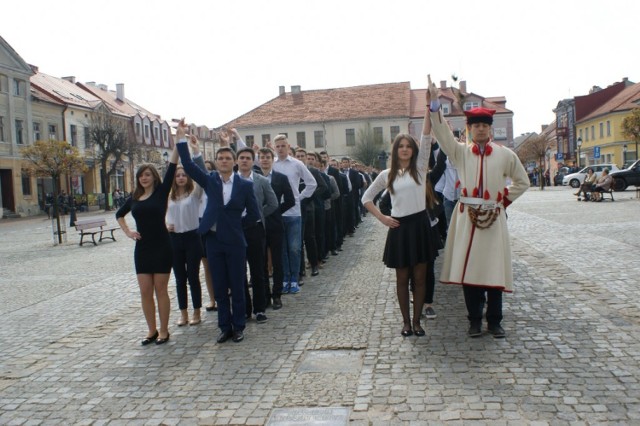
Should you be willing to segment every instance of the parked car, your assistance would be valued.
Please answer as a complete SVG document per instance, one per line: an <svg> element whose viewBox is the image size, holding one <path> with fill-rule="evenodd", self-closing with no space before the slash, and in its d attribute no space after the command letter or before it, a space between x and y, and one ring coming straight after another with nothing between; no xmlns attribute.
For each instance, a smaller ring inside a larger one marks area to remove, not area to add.
<svg viewBox="0 0 640 426"><path fill-rule="evenodd" d="M640 186L640 160L636 160L635 162L625 169L612 172L611 175L614 179L614 189L617 191L624 191L628 186L633 185L637 187Z"/></svg>
<svg viewBox="0 0 640 426"><path fill-rule="evenodd" d="M575 173L569 174L564 177L562 183L563 186L569 185L574 188L579 188L584 181L587 174L587 170L592 167L597 177L600 177L603 169L607 168L610 172L619 170L615 164L597 164L595 165L590 165Z"/></svg>
<svg viewBox="0 0 640 426"><path fill-rule="evenodd" d="M561 186L563 181L563 179L568 173L569 175L569 168L567 167L561 167L556 173L554 177L554 186Z"/></svg>

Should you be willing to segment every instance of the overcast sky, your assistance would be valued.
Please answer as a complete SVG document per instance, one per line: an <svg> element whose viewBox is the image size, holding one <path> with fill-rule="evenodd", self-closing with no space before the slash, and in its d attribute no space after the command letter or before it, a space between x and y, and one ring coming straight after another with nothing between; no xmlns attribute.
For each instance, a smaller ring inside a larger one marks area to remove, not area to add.
<svg viewBox="0 0 640 426"><path fill-rule="evenodd" d="M73 75L81 82L94 81L115 90L115 83L124 83L126 97L166 119L184 117L190 122L215 128L277 96L279 86L300 85L305 90L408 81L414 89L426 87L426 75L430 73L434 81L451 80L452 73L467 82L467 90L486 97L505 96L514 116L514 135L538 130L555 119L552 110L560 99L586 94L593 85L605 87L626 77L635 82L640 81L640 54L638 26L639 0L539 0L535 2L508 0L417 1L281 0L222 1L50 0L13 0L2 4L1 36L29 63L39 66L41 72L59 77Z"/></svg>

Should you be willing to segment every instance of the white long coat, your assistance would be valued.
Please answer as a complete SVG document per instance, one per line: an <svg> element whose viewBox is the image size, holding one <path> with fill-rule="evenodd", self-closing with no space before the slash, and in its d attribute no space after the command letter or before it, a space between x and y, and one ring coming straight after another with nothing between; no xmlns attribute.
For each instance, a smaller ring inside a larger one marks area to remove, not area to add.
<svg viewBox="0 0 640 426"><path fill-rule="evenodd" d="M515 153L511 150L491 141L487 144L484 154L480 154L478 148L471 144L461 143L456 141L441 112L431 114L432 129L438 143L458 172L463 197L475 197L495 201L498 205L499 214L496 221L487 229L477 228L471 221L468 215L468 207L459 201L454 210L449 228L445 249L445 257L440 279L442 283L468 285L501 289L506 292L513 292L513 279L510 242L505 211L505 207L525 192L530 187L526 171ZM511 179L511 184L507 186L507 178Z"/></svg>

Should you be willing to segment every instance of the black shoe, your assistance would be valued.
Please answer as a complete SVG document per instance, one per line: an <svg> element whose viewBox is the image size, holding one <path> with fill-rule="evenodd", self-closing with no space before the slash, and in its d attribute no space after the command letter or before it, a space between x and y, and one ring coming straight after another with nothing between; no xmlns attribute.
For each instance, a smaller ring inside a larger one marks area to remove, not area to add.
<svg viewBox="0 0 640 426"><path fill-rule="evenodd" d="M151 337L147 337L141 341L141 345L144 346L148 345L152 343L158 339L159 333L157 330L156 331Z"/></svg>
<svg viewBox="0 0 640 426"><path fill-rule="evenodd" d="M477 323L471 323L471 324L468 331L468 335L473 338L479 337L482 335L481 324Z"/></svg>
<svg viewBox="0 0 640 426"><path fill-rule="evenodd" d="M223 343L230 339L233 335L233 332L230 330L226 330L228 331L222 331L219 335L216 341L218 342L216 343Z"/></svg>
<svg viewBox="0 0 640 426"><path fill-rule="evenodd" d="M503 328L499 325L496 325L488 327L488 332L495 338L505 338L506 334Z"/></svg>
<svg viewBox="0 0 640 426"><path fill-rule="evenodd" d="M237 343L242 341L244 338L244 336L243 331L237 330L239 331L235 331L234 329L232 340Z"/></svg>
<svg viewBox="0 0 640 426"><path fill-rule="evenodd" d="M312 276L316 276L320 274L319 273L318 267L313 267L312 270L311 274Z"/></svg>
<svg viewBox="0 0 640 426"><path fill-rule="evenodd" d="M331 255L336 256L338 255L338 252L336 250L332 250L331 253Z"/></svg>
<svg viewBox="0 0 640 426"><path fill-rule="evenodd" d="M420 325L418 322L418 324L414 323L413 325L413 329L415 336L420 337L425 336L426 332L425 331Z"/></svg>
<svg viewBox="0 0 640 426"><path fill-rule="evenodd" d="M409 325L405 325L402 330L401 333L401 335L405 337L412 336L413 334L413 332L410 326Z"/></svg>
<svg viewBox="0 0 640 426"><path fill-rule="evenodd" d="M217 311L217 306L215 304L212 306L206 306L205 310L209 312L213 311Z"/></svg>
<svg viewBox="0 0 640 426"><path fill-rule="evenodd" d="M273 310L278 310L282 308L282 304L281 299L280 297L274 297L273 300L273 305L272 303Z"/></svg>
<svg viewBox="0 0 640 426"><path fill-rule="evenodd" d="M342 247L338 247L337 251L340 252L344 251L343 250Z"/></svg>
<svg viewBox="0 0 640 426"><path fill-rule="evenodd" d="M169 341L170 337L170 336L169 332L166 337L167 338L159 338L155 341L156 345L160 345L165 343Z"/></svg>
<svg viewBox="0 0 640 426"><path fill-rule="evenodd" d="M267 322L268 318L267 318L266 314L261 312L256 314L256 322L260 324L263 323Z"/></svg>

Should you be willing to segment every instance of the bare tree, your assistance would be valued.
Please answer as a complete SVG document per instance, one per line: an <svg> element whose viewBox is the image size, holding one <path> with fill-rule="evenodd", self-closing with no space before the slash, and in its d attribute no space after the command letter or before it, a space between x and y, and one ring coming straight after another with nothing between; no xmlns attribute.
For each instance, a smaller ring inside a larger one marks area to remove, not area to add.
<svg viewBox="0 0 640 426"><path fill-rule="evenodd" d="M84 160L80 155L77 148L64 141L46 140L44 141L38 141L31 145L22 149L21 152L24 158L28 163L27 169L30 174L34 176L52 179L53 187L53 215L56 219L57 227L58 242L62 244L62 238L60 226L58 199L57 188L60 179L62 175L71 176L75 174L84 172L86 168Z"/></svg>
<svg viewBox="0 0 640 426"><path fill-rule="evenodd" d="M376 136L369 122L365 126L358 129L357 143L352 152L352 156L363 164L369 166L375 166L379 157L384 150L384 144L381 136Z"/></svg>
<svg viewBox="0 0 640 426"><path fill-rule="evenodd" d="M138 154L140 148L134 138L129 119L125 117L119 117L105 111L100 111L92 114L90 119L89 130L89 134L90 142L98 147L97 159L100 163L102 172L101 179L102 187L105 197L105 210L109 210L110 177L114 174L120 164L124 165L125 160L132 161Z"/></svg>
<svg viewBox="0 0 640 426"><path fill-rule="evenodd" d="M630 116L625 117L622 124L622 131L624 136L635 142L635 147L636 161L638 158L638 143L640 140L640 108L634 108Z"/></svg>
<svg viewBox="0 0 640 426"><path fill-rule="evenodd" d="M538 163L540 188L544 190L544 183L545 179L544 175L545 169L545 159L547 150L551 148L553 141L546 136L542 135L537 135L526 140L519 148L517 152L518 156L523 164L533 162Z"/></svg>

